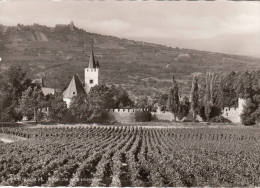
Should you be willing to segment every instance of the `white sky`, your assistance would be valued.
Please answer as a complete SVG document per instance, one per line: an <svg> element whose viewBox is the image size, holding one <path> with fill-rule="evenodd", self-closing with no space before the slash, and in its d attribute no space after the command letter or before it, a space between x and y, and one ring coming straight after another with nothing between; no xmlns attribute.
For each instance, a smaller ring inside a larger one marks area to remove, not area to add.
<svg viewBox="0 0 260 188"><path fill-rule="evenodd" d="M182 47L205 50L239 54L251 55L260 57L260 2L238 1L215 1L211 2L201 1L192 2L184 1L115 1L108 0L106 1L94 0L96 1L80 0L0 0L0 23L6 25L16 25L17 23L28 24L37 23L52 26L56 24L67 24L71 21L74 21L75 25L88 31L111 35L126 38L147 41L164 44L175 47L175 46Z"/></svg>

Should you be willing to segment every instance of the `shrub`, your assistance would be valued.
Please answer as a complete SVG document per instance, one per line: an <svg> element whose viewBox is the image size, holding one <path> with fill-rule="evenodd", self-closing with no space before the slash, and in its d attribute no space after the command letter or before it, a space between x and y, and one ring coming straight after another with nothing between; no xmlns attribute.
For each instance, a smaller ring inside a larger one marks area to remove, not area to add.
<svg viewBox="0 0 260 188"><path fill-rule="evenodd" d="M241 119L243 124L246 125L254 125L256 121L256 119L253 114L253 112L254 112L256 108L256 104L251 100L253 99L248 99L245 106L244 107L243 111L241 115Z"/></svg>
<svg viewBox="0 0 260 188"><path fill-rule="evenodd" d="M231 123L231 121L227 119L222 116L216 116L212 118L211 117L210 122L221 123Z"/></svg>
<svg viewBox="0 0 260 188"><path fill-rule="evenodd" d="M140 122L151 121L152 119L152 117L151 112L147 111L136 111L135 114L135 121Z"/></svg>
<svg viewBox="0 0 260 188"><path fill-rule="evenodd" d="M75 118L71 113L70 111L67 111L64 116L62 120L63 123L75 123L76 122Z"/></svg>

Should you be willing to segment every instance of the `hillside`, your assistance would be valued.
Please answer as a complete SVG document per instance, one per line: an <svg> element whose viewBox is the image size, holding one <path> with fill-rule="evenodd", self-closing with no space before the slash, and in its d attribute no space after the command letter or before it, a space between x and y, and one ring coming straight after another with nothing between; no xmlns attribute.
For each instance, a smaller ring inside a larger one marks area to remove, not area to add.
<svg viewBox="0 0 260 188"><path fill-rule="evenodd" d="M166 91L171 84L171 75L174 74L181 84L181 91L185 93L189 92L191 73L195 72L216 71L235 71L260 69L260 59L250 57L185 49L167 47L162 45L117 38L88 32L76 27L72 23L68 25L56 25L54 28L36 24L28 26L21 25L13 26L6 26L0 25L0 57L2 57L0 64L0 71L4 71L11 65L21 65L28 71L30 76L34 78L40 77L44 77L48 86L51 87L63 89L69 81L74 73L78 73L83 81L83 69L87 66L90 51L91 41L94 40L94 50L101 67L101 82L108 84L112 84L120 85L126 89L132 94L137 95L151 95Z"/></svg>

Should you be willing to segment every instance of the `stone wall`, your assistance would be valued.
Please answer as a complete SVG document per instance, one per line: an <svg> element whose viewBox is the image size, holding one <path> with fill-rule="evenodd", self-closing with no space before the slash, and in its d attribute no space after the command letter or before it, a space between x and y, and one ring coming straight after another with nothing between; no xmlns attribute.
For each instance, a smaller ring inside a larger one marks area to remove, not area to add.
<svg viewBox="0 0 260 188"><path fill-rule="evenodd" d="M135 117L135 113L136 111L141 112L146 112L149 110L145 109L109 109L108 112L109 120L123 123L131 123L136 122ZM166 121L174 121L174 115L172 112L166 111L160 111L159 109L155 112L151 112L152 118L153 120ZM177 121L183 121L178 119L177 117ZM203 120L198 120L201 121Z"/></svg>
<svg viewBox="0 0 260 188"><path fill-rule="evenodd" d="M149 110L145 109L109 109L108 112L109 120L123 123L129 123L136 122L135 117L135 112L137 111L142 112L146 112Z"/></svg>
<svg viewBox="0 0 260 188"><path fill-rule="evenodd" d="M166 111L165 112L163 111L157 110L157 112L152 112L153 119L157 120L168 121L173 121L174 119L174 114L170 112Z"/></svg>
<svg viewBox="0 0 260 188"><path fill-rule="evenodd" d="M245 103L246 105L246 100L244 99L239 98L238 101L238 106L236 107L224 107L222 114L223 117L229 120L234 123L241 123L241 120L240 115L242 114Z"/></svg>

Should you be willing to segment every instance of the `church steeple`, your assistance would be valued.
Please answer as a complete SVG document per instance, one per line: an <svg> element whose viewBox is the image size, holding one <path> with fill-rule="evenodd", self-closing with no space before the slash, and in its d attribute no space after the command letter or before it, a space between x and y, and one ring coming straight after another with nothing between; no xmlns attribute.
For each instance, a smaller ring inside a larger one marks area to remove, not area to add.
<svg viewBox="0 0 260 188"><path fill-rule="evenodd" d="M93 47L93 42L92 40L91 47L91 52L89 60L89 64L88 68L99 68L99 64L98 61L95 60L95 57Z"/></svg>
<svg viewBox="0 0 260 188"><path fill-rule="evenodd" d="M92 40L91 47L91 51L89 59L89 64L87 68L85 68L85 89L87 93L91 90L90 89L96 85L98 85L99 77L99 63L95 58L93 47L93 42Z"/></svg>

